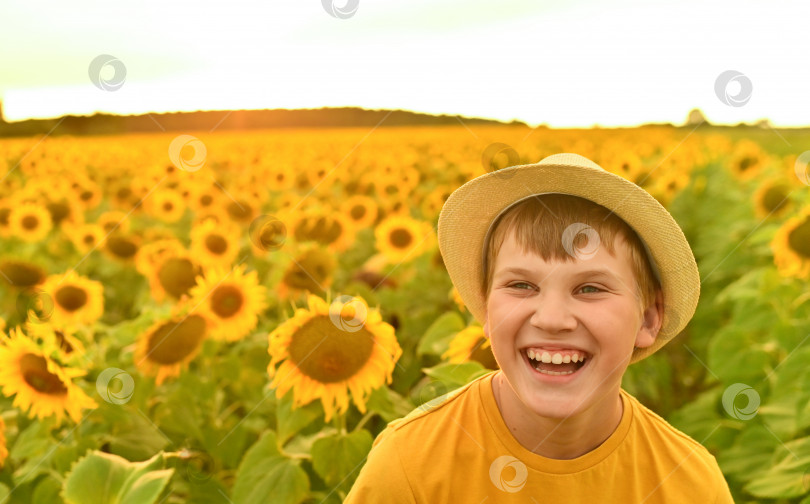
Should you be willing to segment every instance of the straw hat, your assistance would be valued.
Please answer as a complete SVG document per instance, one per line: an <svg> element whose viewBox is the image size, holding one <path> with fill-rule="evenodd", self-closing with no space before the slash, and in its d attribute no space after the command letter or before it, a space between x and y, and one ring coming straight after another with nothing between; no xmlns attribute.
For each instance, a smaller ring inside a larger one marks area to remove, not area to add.
<svg viewBox="0 0 810 504"><path fill-rule="evenodd" d="M663 289L664 313L661 329L650 348L635 348L631 362L635 362L655 352L682 331L694 314L699 299L700 283L698 268L690 247L679 225L662 205L642 188L618 175L608 172L592 161L577 154L565 153L552 155L535 164L514 166L482 175L466 183L451 194L442 209L438 223L438 241L443 260L450 277L464 303L477 320L483 325L486 317L486 300L482 288L485 269L485 244L494 223L499 216L516 203L535 195L555 193L578 196L592 201L612 211L634 229L644 243L651 266Z"/></svg>

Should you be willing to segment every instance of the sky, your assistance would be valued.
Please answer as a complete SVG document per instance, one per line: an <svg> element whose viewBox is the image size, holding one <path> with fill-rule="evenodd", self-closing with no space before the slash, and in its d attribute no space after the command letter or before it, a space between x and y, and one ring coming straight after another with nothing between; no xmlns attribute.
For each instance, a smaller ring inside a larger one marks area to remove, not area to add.
<svg viewBox="0 0 810 504"><path fill-rule="evenodd" d="M776 127L810 126L807 56L810 52L810 40L804 27L810 11L808 2L583 0L555 1L497 0L346 0L204 1L142 0L138 2L3 0L0 4L0 96L6 121L99 113L122 114L175 111L356 106L371 109L402 109L434 114L455 114L561 127L630 126L652 122L683 123L691 108L700 108L711 123L732 124L769 119Z"/></svg>

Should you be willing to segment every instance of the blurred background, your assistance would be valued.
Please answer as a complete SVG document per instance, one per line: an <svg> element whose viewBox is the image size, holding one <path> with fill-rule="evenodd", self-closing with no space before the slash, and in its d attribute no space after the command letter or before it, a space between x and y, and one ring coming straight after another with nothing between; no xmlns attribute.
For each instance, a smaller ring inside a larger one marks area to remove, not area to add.
<svg viewBox="0 0 810 504"><path fill-rule="evenodd" d="M562 152L579 153L648 190L678 220L695 254L701 277L701 302L685 330L660 352L628 368L622 387L715 454L738 502L810 502L810 311L806 286L810 275L810 120L802 66L810 45L800 25L810 8L798 2L578 2L476 1L166 2L116 3L81 0L71 3L6 1L0 7L0 333L0 502L117 502L138 495L138 502L342 502L377 436L391 420L434 406L440 396L498 369L482 329L453 288L437 245L436 224L444 202L457 187L480 175ZM126 480L144 474L151 483L135 490Z"/></svg>

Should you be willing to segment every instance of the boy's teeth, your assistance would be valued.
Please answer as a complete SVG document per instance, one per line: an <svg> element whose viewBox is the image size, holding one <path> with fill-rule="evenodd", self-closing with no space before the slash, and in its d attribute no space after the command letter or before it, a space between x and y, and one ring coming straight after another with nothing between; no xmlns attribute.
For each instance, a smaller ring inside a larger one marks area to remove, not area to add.
<svg viewBox="0 0 810 504"><path fill-rule="evenodd" d="M577 355L573 355L572 357L571 355L571 362L575 362L574 363L578 362L579 358Z"/></svg>
<svg viewBox="0 0 810 504"><path fill-rule="evenodd" d="M528 352L528 357L533 360L535 357L535 352L533 350L529 349Z"/></svg>
<svg viewBox="0 0 810 504"><path fill-rule="evenodd" d="M570 363L571 361L571 356L569 355L567 355L563 357L563 362L566 363Z"/></svg>
<svg viewBox="0 0 810 504"><path fill-rule="evenodd" d="M551 363L552 361L551 355L547 352L543 352L541 359L542 362L545 363Z"/></svg>
<svg viewBox="0 0 810 504"><path fill-rule="evenodd" d="M552 357L551 361L552 361L553 364L561 364L563 361L562 355L558 353L555 353Z"/></svg>

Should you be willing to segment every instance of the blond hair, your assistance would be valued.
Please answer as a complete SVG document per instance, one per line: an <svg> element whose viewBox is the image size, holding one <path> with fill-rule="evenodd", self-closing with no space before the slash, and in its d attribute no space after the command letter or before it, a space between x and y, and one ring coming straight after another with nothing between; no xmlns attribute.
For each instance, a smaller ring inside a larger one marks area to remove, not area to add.
<svg viewBox="0 0 810 504"><path fill-rule="evenodd" d="M516 204L501 215L496 222L485 247L486 253L486 262L482 287L485 299L489 298L496 259L501 247L509 232L514 230L516 243L526 252L533 252L548 262L552 259L565 262L574 261L575 257L566 249L562 238L564 230L573 224L584 224L595 230L610 254L615 257L614 243L616 236L622 236L630 251L631 268L636 280L636 294L642 314L655 300L656 290L661 289L660 283L655 276L642 242L635 231L623 220L608 209L589 200L576 196L561 194L546 194L528 198ZM581 247L588 243L586 234L580 233L574 237L574 247Z"/></svg>

